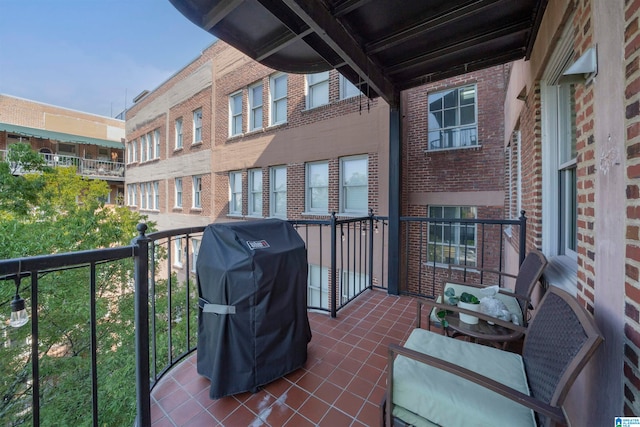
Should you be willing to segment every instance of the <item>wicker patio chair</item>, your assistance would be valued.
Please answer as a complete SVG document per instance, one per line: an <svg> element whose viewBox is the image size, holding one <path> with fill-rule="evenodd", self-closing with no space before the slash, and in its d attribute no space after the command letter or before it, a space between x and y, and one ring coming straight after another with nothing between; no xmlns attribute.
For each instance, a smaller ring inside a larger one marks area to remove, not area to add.
<svg viewBox="0 0 640 427"><path fill-rule="evenodd" d="M592 317L571 295L553 286L547 291L527 329L512 324L513 329L521 330L525 335L522 355L441 335L419 328L414 329L404 346L389 344L388 376L385 400L381 406L381 424L392 426L412 425L419 426L445 425L450 426L480 425L505 426L568 425L562 406L569 390L578 375L603 340ZM425 304L441 305L425 299Z"/></svg>

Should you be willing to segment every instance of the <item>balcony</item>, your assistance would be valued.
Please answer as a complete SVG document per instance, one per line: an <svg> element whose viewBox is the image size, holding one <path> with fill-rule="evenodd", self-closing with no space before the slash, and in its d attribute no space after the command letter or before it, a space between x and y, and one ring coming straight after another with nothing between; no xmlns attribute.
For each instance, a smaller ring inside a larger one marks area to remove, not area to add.
<svg viewBox="0 0 640 427"><path fill-rule="evenodd" d="M125 178L125 166L124 162L95 159L87 159L71 155L48 153L39 153L45 160L47 166L54 167L76 167L77 173L88 178L101 179L111 181L124 182ZM0 150L0 159L4 160L6 157L7 150ZM17 174L25 173L19 167L15 169Z"/></svg>
<svg viewBox="0 0 640 427"><path fill-rule="evenodd" d="M0 314L5 340L4 367L10 369L0 413L12 425L39 425L64 418L61 424L165 426L182 425L377 425L384 384L387 345L392 342L403 342L411 328L415 311L411 296L433 297L442 286L446 262L454 261L501 271L508 244L523 256L527 220L485 220L450 218L401 218L404 246L402 254L392 254L399 262L400 278L393 278L402 296L389 295L388 218L371 215L362 218L291 221L307 246L310 269L308 284L309 317L313 334L305 367L269 384L256 394L247 393L210 401L208 395L209 381L196 374L198 295L194 273L203 226L146 234L146 225L138 225L139 236L128 246L0 261L0 288L4 310ZM25 298L30 317L28 324L20 328L8 327L9 303L15 292ZM122 386L116 390L103 388L106 376L122 378ZM57 312L75 316L71 325L58 324Z"/></svg>
<svg viewBox="0 0 640 427"><path fill-rule="evenodd" d="M313 336L308 348L308 359L305 367L269 384L256 394L246 393L215 400L209 399L209 380L199 376L195 368L196 354L192 355L173 369L157 384L152 393L151 414L153 426L206 426L215 425L238 426L346 426L371 426L379 424L379 405L383 397L386 378L387 346L390 342L403 343L413 326L415 315L415 303L407 296L389 296L384 290L370 290L360 295L335 318L316 312L308 313Z"/></svg>

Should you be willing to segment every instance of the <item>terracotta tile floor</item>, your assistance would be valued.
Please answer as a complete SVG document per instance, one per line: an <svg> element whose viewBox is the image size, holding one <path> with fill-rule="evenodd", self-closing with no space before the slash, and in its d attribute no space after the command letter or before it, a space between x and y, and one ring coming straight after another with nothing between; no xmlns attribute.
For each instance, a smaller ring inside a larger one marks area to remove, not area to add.
<svg viewBox="0 0 640 427"><path fill-rule="evenodd" d="M197 375L195 354L170 371L154 389L152 396L152 418L154 427L175 426L225 426L229 427L286 426L300 427L309 426L375 426L379 424L379 404L383 397L386 380L386 348L390 342L404 342L414 324L415 306L411 298L388 296L384 290L366 291L338 313L336 320L325 314L310 312L309 316L313 337L308 346L308 358L305 367L267 385L257 393L244 393L212 401L208 396L210 381Z"/></svg>

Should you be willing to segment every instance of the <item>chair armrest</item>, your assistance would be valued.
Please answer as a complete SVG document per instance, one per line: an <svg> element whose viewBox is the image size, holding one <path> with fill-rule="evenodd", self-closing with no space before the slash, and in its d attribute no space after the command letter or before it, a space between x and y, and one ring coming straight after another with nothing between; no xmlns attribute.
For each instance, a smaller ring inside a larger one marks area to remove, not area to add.
<svg viewBox="0 0 640 427"><path fill-rule="evenodd" d="M393 343L388 347L388 371L386 413L387 421L390 425L390 418L392 410L393 400L393 368L395 357L401 355L460 377L477 384L520 404L563 424L567 422L561 408L555 407L535 398L475 372L438 358L409 349Z"/></svg>

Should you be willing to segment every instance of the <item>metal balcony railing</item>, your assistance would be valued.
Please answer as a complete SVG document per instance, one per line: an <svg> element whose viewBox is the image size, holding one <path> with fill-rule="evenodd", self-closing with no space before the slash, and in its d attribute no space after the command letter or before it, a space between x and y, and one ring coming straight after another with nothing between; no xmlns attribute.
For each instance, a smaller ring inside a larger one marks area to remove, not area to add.
<svg viewBox="0 0 640 427"><path fill-rule="evenodd" d="M146 234L146 225L140 223L137 236L129 246L0 261L0 287L5 303L0 305L5 351L3 355L4 377L0 383L3 399L0 403L0 417L5 425L64 423L97 426L107 424L151 426L150 393L165 373L197 348L198 292L195 271L203 227L187 228ZM307 244L309 262L308 307L337 316L338 311L361 293L373 287L387 288L387 218L371 215L365 217L340 219L334 214L327 220L305 220L291 221ZM406 218L401 220L407 242L400 257L402 293L434 296L440 270L446 270L443 260L472 261L479 267L495 261L501 267L506 243L515 237L522 258L526 237L526 218L512 221ZM8 326L9 303L14 291L24 297L30 314L29 325L14 329ZM106 390L103 385L105 377L117 375L127 378L120 390ZM475 230L476 246L460 244L460 227L471 227ZM458 238L448 243L434 239L435 226L440 231L457 231ZM64 400L69 384L81 393L70 402ZM63 324L62 316L70 317L74 320ZM61 421L63 415L74 419Z"/></svg>
<svg viewBox="0 0 640 427"><path fill-rule="evenodd" d="M59 166L64 167L74 167L80 175L88 177L117 181L124 181L125 171L125 166L124 162L95 159L87 159L71 155L47 153L39 153L44 159L47 165L51 167ZM5 161L7 150L0 150L0 160ZM15 168L17 174L25 173L29 171L22 171L19 166Z"/></svg>

